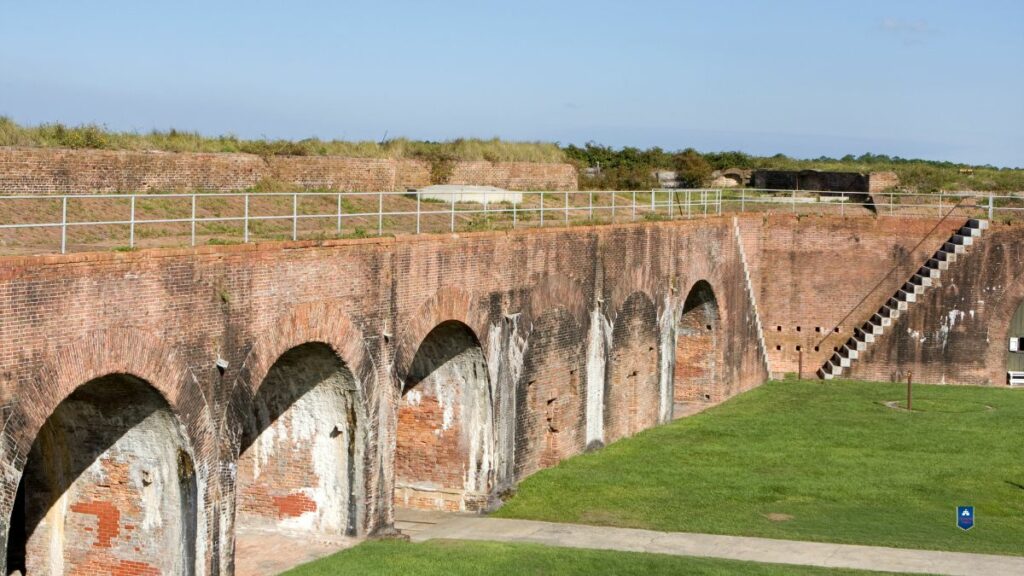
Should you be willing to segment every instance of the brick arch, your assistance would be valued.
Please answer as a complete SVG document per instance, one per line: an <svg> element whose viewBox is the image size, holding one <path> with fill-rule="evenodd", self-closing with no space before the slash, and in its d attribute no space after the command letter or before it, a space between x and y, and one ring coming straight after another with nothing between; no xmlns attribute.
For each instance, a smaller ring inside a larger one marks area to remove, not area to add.
<svg viewBox="0 0 1024 576"><path fill-rule="evenodd" d="M2 490L0 490L0 516L10 519L16 493L32 446L42 427L68 397L83 385L111 376L121 375L134 377L166 405L173 420L182 427L182 449L186 450L194 466L198 486L206 484L205 472L215 453L211 410L198 383L173 347L168 347L153 333L130 328L108 328L95 331L64 344L47 349L42 355L42 363L19 386L18 398L32 399L9 407L9 416L4 431ZM197 529L206 529L209 538L208 516L202 502L210 496L209 490L200 489L195 521ZM9 534L5 530L1 536L7 551ZM5 569L6 554L0 558L0 564ZM196 558L198 562L205 563L208 558Z"/></svg>
<svg viewBox="0 0 1024 576"><path fill-rule="evenodd" d="M486 357L488 330L488 309L478 305L469 293L458 288L449 286L440 289L419 307L411 317L403 319L401 331L396 336L394 363L394 372L400 384L408 374L411 364L420 345L431 331L445 322L456 321L466 325L473 333L478 341L487 361L493 360Z"/></svg>
<svg viewBox="0 0 1024 576"><path fill-rule="evenodd" d="M715 299L719 322L724 325L729 307L723 305L721 298L725 293L721 288L716 278L711 275L699 276L695 281L689 283L686 290L679 292L675 304L675 319L677 323L684 312L685 303L688 296L690 296L699 285L706 285L714 295Z"/></svg>
<svg viewBox="0 0 1024 576"><path fill-rule="evenodd" d="M514 471L517 482L540 469L552 466L564 459L583 451L586 439L586 386L585 329L567 306L551 306L533 319L534 328L529 334L523 356L523 367L515 389Z"/></svg>
<svg viewBox="0 0 1024 576"><path fill-rule="evenodd" d="M579 325L586 326L589 322L591 299L583 290L578 282L573 281L565 275L547 275L531 289L529 298L523 311L525 320L534 321L555 308L561 309L573 319Z"/></svg>
<svg viewBox="0 0 1024 576"><path fill-rule="evenodd" d="M658 324L658 307L646 292L635 291L627 297L617 310L612 330L612 345L609 356L605 386L604 437L608 443L656 425L660 419L661 389L659 374L660 338Z"/></svg>
<svg viewBox="0 0 1024 576"><path fill-rule="evenodd" d="M724 334L723 306L719 300L719 293L710 281L702 279L693 283L678 303L675 327L676 341L674 347L675 358L673 372L673 402L717 402L724 399L724 388L721 383L722 373Z"/></svg>
<svg viewBox="0 0 1024 576"><path fill-rule="evenodd" d="M299 305L280 315L272 330L267 331L256 341L243 361L234 386L241 384L250 397L254 395L274 364L285 352L303 344L318 342L328 345L355 375L363 396L367 395L367 388L376 382L376 373L373 360L366 350L363 333L351 320L340 303L327 301Z"/></svg>
<svg viewBox="0 0 1024 576"><path fill-rule="evenodd" d="M16 408L21 414L11 420L19 422L18 453L23 460L40 428L61 402L81 385L101 377L114 374L127 374L143 380L158 392L188 429L188 436L194 450L199 454L214 441L210 410L200 386L174 348L166 346L155 333L128 328L109 328L95 331L83 337L44 353L43 363L29 381L22 384L19 398L32 398L32 402L18 404ZM26 385L33 387L32 391L25 390Z"/></svg>

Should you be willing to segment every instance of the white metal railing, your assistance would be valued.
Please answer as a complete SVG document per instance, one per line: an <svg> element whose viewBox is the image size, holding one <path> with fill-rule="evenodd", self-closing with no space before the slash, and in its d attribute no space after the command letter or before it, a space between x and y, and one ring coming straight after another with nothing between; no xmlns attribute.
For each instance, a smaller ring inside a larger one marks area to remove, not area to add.
<svg viewBox="0 0 1024 576"><path fill-rule="evenodd" d="M290 223L290 238L297 241L303 232L301 223L331 220L334 234L344 235L347 221L375 222L376 233L422 233L424 220L444 217L449 232L460 231L460 219L483 216L496 226L504 223L511 228L562 224L606 218L610 221L646 219L671 219L714 215L721 212L720 193L716 190L611 191L514 192L522 197L516 201L464 201L452 193L450 200L437 200L438 192L428 198L419 192L342 192L139 194L0 195L0 218L17 219L17 209L4 211L3 207L14 203L57 204L59 216L50 221L29 217L29 221L0 222L0 232L34 229L59 229L59 253L67 253L69 231L90 227L113 226L127 228L127 248L137 246L137 231L142 227L154 225L188 225L189 245L196 246L200 226L211 224L236 224L242 227L238 234L243 244L251 241L252 224L259 222ZM177 203L177 212L187 209L187 214L174 217L150 217L140 213L140 205L150 202ZM114 210L110 205L117 205L124 217L75 219L68 215L71 206L87 214ZM290 200L290 210L282 214L256 214L252 204L276 199L277 209ZM331 199L332 211L305 212L301 207L313 200L323 209L325 199ZM225 215L222 207L209 213L211 201L234 201L233 213ZM396 225L388 222L397 218L411 219ZM354 203L359 207L346 209L346 205Z"/></svg>
<svg viewBox="0 0 1024 576"><path fill-rule="evenodd" d="M233 241L249 242L267 232L253 230L255 223L275 223L280 226L275 238L296 240L314 233L370 235L375 227L376 235L468 230L483 226L513 228L559 224L678 219L704 217L730 212L777 212L938 217L955 205L959 213L991 218L1002 214L1013 219L1024 215L1024 196L986 194L973 192L922 194L899 192L831 192L743 189L693 189L634 191L523 191L517 200L470 202L452 195L449 200L430 198L419 192L281 192L253 193L14 195L0 196L0 247L31 244L33 251L69 251L69 233L91 227L119 227L127 231L127 249L138 247L140 229L158 225L187 227L187 232L163 233L160 237L171 237L195 246L201 236L230 236ZM23 230L56 230L60 238L24 238ZM237 230L208 233L204 227L218 224L235 226Z"/></svg>

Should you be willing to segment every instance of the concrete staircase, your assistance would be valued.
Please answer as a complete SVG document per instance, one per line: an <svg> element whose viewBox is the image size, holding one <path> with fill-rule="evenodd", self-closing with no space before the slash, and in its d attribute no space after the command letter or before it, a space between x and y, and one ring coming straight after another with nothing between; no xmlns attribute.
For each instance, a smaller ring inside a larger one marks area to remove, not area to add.
<svg viewBox="0 0 1024 576"><path fill-rule="evenodd" d="M817 373L820 378L828 380L841 376L844 370L850 367L870 346L879 337L899 318L901 314L906 313L913 304L957 259L988 227L988 220L970 219L947 240L908 281L903 284L868 320L854 330L854 334L824 364Z"/></svg>

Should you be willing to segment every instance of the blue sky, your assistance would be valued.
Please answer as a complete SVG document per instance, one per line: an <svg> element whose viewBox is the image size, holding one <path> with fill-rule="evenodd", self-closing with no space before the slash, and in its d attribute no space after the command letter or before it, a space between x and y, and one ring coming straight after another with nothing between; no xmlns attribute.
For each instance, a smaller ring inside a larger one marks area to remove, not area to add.
<svg viewBox="0 0 1024 576"><path fill-rule="evenodd" d="M582 143L729 150L811 157L864 152L1024 167L1024 1L862 1L544 2L439 1L143 2L0 1L0 113L22 122L100 123L116 130L189 129L208 134L233 133L243 137L373 139L402 136L427 140L467 136Z"/></svg>

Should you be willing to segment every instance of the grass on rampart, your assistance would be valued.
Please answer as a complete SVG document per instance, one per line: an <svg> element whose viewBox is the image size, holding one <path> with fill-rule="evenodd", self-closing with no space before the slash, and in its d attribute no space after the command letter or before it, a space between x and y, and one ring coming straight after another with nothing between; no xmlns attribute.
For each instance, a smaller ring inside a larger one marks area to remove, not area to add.
<svg viewBox="0 0 1024 576"><path fill-rule="evenodd" d="M526 479L497 515L503 517L627 527L916 548L1024 555L1024 391L973 387L915 386L914 413L885 406L904 397L905 385L883 383L774 381L700 414L638 434L595 453L578 456ZM975 505L977 526L966 533L955 526L955 506Z"/></svg>
<svg viewBox="0 0 1024 576"><path fill-rule="evenodd" d="M205 136L195 132L173 130L142 133L112 131L96 125L71 127L58 123L43 124L36 126L21 126L9 118L0 115L0 146L46 147L55 148L129 150L154 150L176 152L250 153L264 156L273 155L297 155L306 156L329 155L374 158L408 158L432 161L461 161L484 160L496 162L511 161L536 162L563 162L566 156L555 143L535 142L515 142L496 139L459 139L442 142L419 141L400 138L381 142L325 140L310 138L296 141L286 140L256 140L244 139L231 135Z"/></svg>

